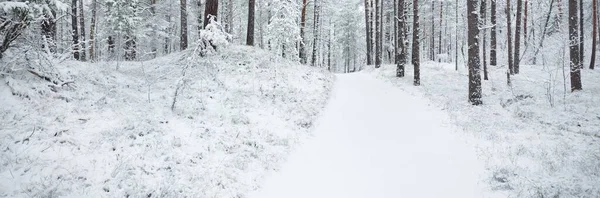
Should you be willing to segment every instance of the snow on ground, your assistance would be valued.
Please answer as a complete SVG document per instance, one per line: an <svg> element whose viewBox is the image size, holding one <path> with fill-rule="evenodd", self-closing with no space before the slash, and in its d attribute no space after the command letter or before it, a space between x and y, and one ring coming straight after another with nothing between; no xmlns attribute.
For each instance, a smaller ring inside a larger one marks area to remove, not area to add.
<svg viewBox="0 0 600 198"><path fill-rule="evenodd" d="M562 67L546 66L521 66L521 73L512 77L513 87L508 87L506 83L506 67L490 67L490 80L483 82L483 106L472 106L467 102L468 76L463 64L459 66L459 71L454 71L454 64L427 62L422 64L421 77L422 86L412 89L412 66L407 67L407 76L401 80L395 77L395 65L386 65L377 70L371 69L365 72L395 84L400 88L415 95L423 95L432 101L441 109L448 111L456 125L462 128L473 138L472 142L477 146L479 158L485 165L488 185L496 192L504 193L506 197L600 197L600 104L600 71L582 70L583 91L570 94L568 74L568 68L565 68L566 76L566 95L564 89Z"/></svg>
<svg viewBox="0 0 600 198"><path fill-rule="evenodd" d="M315 127L315 137L308 141L292 154L279 173L274 173L266 182L264 187L250 196L258 198L330 198L334 197L355 198L440 197L480 198L489 196L483 193L483 188L478 184L483 167L479 163L474 149L464 141L464 133L458 133L446 113L429 105L427 100L404 92L388 83L363 73L338 75L331 99Z"/></svg>
<svg viewBox="0 0 600 198"><path fill-rule="evenodd" d="M315 118L325 105L333 80L333 75L320 69L304 66L279 58L259 49L240 46L233 46L214 55L204 58L193 58L190 51L143 62L103 62L91 64L76 62L66 62L56 65L59 72L75 82L60 88L57 93L40 92L12 83L10 88L5 82L21 82L14 79L0 79L0 184L0 197L241 197L257 188L265 173L278 167L281 161L298 141L309 136ZM28 100L11 95L11 89L22 89L29 94ZM170 110L177 89L177 100L174 111Z"/></svg>

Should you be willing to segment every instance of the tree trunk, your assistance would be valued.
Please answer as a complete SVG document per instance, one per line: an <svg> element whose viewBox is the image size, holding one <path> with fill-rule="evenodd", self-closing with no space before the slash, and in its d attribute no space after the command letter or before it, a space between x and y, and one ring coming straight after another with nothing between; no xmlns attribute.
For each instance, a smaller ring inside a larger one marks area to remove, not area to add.
<svg viewBox="0 0 600 198"><path fill-rule="evenodd" d="M381 66L382 62L382 21L381 23L382 17L381 0L375 0L375 34L376 38L375 51L375 68L379 68Z"/></svg>
<svg viewBox="0 0 600 198"><path fill-rule="evenodd" d="M180 24L181 28L180 37L180 50L184 50L187 49L188 45L188 39L187 20L187 1L185 0L180 0Z"/></svg>
<svg viewBox="0 0 600 198"><path fill-rule="evenodd" d="M317 66L317 60L318 56L317 56L319 41L319 34L318 30L319 26L319 5L317 0L315 0L314 3L314 16L313 21L314 19L313 28L313 45L311 65L313 66Z"/></svg>
<svg viewBox="0 0 600 198"><path fill-rule="evenodd" d="M533 57L534 59L533 63L536 64L536 58L540 50L543 46L543 43L545 39L547 31L548 31L549 24L552 13L553 3L554 5L555 0L551 0L549 7L548 13L547 13L541 36L540 41L540 43L535 52Z"/></svg>
<svg viewBox="0 0 600 198"><path fill-rule="evenodd" d="M199 36L201 31L204 27L204 19L202 18L206 17L204 15L203 0L197 0L198 12L199 12L197 18L198 27L197 28L198 34ZM151 0L153 1L153 4L154 6L157 0Z"/></svg>
<svg viewBox="0 0 600 198"><path fill-rule="evenodd" d="M81 61L86 61L86 49L87 51L86 44L85 24L84 12L83 5L83 0L80 0L79 3L79 13L78 11L79 17L79 25L81 37L80 38L81 49L80 58Z"/></svg>
<svg viewBox="0 0 600 198"><path fill-rule="evenodd" d="M527 35L528 33L528 14L528 1L526 0L524 0L524 9L523 26L523 32L524 46L527 46L524 48L527 48L528 44L528 40L529 40Z"/></svg>
<svg viewBox="0 0 600 198"><path fill-rule="evenodd" d="M51 9L51 13L44 13L43 17L44 17L42 21L41 22L42 36L44 37L45 41L43 48L47 48L48 52L52 54L56 53L56 41L55 43L56 37L56 11L52 10Z"/></svg>
<svg viewBox="0 0 600 198"><path fill-rule="evenodd" d="M444 1L440 1L440 8L439 27L438 44L438 54L442 54L442 34L443 16L443 9ZM442 60L437 60L440 61Z"/></svg>
<svg viewBox="0 0 600 198"><path fill-rule="evenodd" d="M598 24L597 7L597 0L592 0L592 11L593 9L592 18L593 22L592 33L592 48L590 64L589 68L592 69L596 68L595 67L595 63L597 44L597 39L598 35L597 28Z"/></svg>
<svg viewBox="0 0 600 198"><path fill-rule="evenodd" d="M405 0L398 0L397 11L397 19L394 21L397 21L397 40L396 45L397 43L396 51L398 59L397 62L397 68L396 77L405 77L405 67L407 56L407 50L406 48L408 45L406 38L406 19L407 19L405 10Z"/></svg>
<svg viewBox="0 0 600 198"><path fill-rule="evenodd" d="M582 90L580 71L581 70L580 53L579 51L580 47L578 37L579 33L578 32L577 0L570 0L568 8L569 10L569 29L570 51L570 71L571 91L573 92L578 90Z"/></svg>
<svg viewBox="0 0 600 198"><path fill-rule="evenodd" d="M491 0L491 19L490 17L492 28L491 26L491 31L490 40L491 38L490 45L490 65L495 66L497 65L497 33L496 6L496 0Z"/></svg>
<svg viewBox="0 0 600 198"><path fill-rule="evenodd" d="M412 57L411 61L413 65L414 69L414 79L413 83L416 87L420 85L420 52L419 47L420 49L419 32L420 30L419 23L418 0L413 0L413 24L412 51Z"/></svg>
<svg viewBox="0 0 600 198"><path fill-rule="evenodd" d="M254 46L254 22L255 4L255 0L249 0L248 20L247 25L247 35L246 40L247 38L246 44L250 46Z"/></svg>
<svg viewBox="0 0 600 198"><path fill-rule="evenodd" d="M481 0L480 9L482 33L482 37L481 41L482 45L482 60L483 68L484 80L488 80L488 76L487 61L486 56L487 50L486 46L487 38L487 32L485 27L487 24L487 6L486 1L488 0Z"/></svg>
<svg viewBox="0 0 600 198"><path fill-rule="evenodd" d="M510 0L507 0L506 2L506 6L505 13L507 17L507 39L508 59L508 64L510 76L514 74L514 69L513 65L514 63L512 49L513 51L512 44L512 36L511 19L510 4Z"/></svg>
<svg viewBox="0 0 600 198"><path fill-rule="evenodd" d="M206 2L204 14L204 27L205 29L207 25L210 24L210 18L214 16L214 20L217 21L218 13L218 5L219 1L217 0L206 0Z"/></svg>
<svg viewBox="0 0 600 198"><path fill-rule="evenodd" d="M431 34L430 43L429 58L431 61L435 60L435 21L435 0L432 0L431 13Z"/></svg>
<svg viewBox="0 0 600 198"><path fill-rule="evenodd" d="M584 57L584 17L583 4L583 0L579 0L579 54L580 58L579 59L581 63L583 63ZM582 66L581 68L583 68Z"/></svg>
<svg viewBox="0 0 600 198"><path fill-rule="evenodd" d="M90 25L90 31L89 48L90 46L89 52L89 56L91 61L93 61L96 59L95 52L95 30L96 26L97 8L97 0L93 0L92 3L92 11L91 16L92 14Z"/></svg>
<svg viewBox="0 0 600 198"><path fill-rule="evenodd" d="M71 9L71 18L72 32L73 46L72 44L73 55L74 59L79 60L80 60L79 43L78 23L77 6L77 0L72 0Z"/></svg>
<svg viewBox="0 0 600 198"><path fill-rule="evenodd" d="M468 56L469 78L469 102L474 105L478 105L482 104L481 97L482 96L481 89L480 62L479 55L479 39L477 38L479 33L479 18L478 13L476 8L477 6L478 0L468 0L467 4L468 22Z"/></svg>
<svg viewBox="0 0 600 198"><path fill-rule="evenodd" d="M308 4L307 0L303 0L302 8L301 13L300 32L301 41L300 42L299 56L301 64L305 64L307 63L306 46L306 42L307 42L305 33L306 23L306 9ZM367 1L368 0L365 0L365 5Z"/></svg>
<svg viewBox="0 0 600 198"><path fill-rule="evenodd" d="M514 57L513 55L514 60L514 64L513 66L514 70L514 74L518 74L519 73L520 55L520 48L521 30L522 12L522 8L523 0L517 0L517 10L516 21L515 32L514 53Z"/></svg>

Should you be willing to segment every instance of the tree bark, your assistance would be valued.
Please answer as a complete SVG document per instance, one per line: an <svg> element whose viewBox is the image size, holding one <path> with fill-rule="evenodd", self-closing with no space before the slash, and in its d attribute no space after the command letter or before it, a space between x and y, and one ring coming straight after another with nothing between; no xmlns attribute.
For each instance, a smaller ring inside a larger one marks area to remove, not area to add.
<svg viewBox="0 0 600 198"><path fill-rule="evenodd" d="M513 66L514 70L514 74L518 74L519 73L520 55L520 44L521 34L522 8L523 0L517 0L517 8L516 23L515 32L514 53L514 57L513 55L514 60L514 64Z"/></svg>
<svg viewBox="0 0 600 198"><path fill-rule="evenodd" d="M435 60L435 21L435 0L432 0L431 13L431 34L429 55L429 59L433 61L434 60Z"/></svg>
<svg viewBox="0 0 600 198"><path fill-rule="evenodd" d="M569 10L569 30L570 52L570 71L571 91L573 92L578 90L582 90L581 78L580 73L581 68L580 55L579 49L580 49L579 41L578 37L579 33L578 31L577 0L570 0L568 8Z"/></svg>
<svg viewBox="0 0 600 198"><path fill-rule="evenodd" d="M495 66L497 65L497 29L496 10L496 0L491 0L491 14L490 19L492 27L491 26L491 31L490 40L491 38L490 45L490 65Z"/></svg>
<svg viewBox="0 0 600 198"><path fill-rule="evenodd" d="M187 19L187 1L185 0L180 0L180 24L181 28L180 37L180 50L184 50L187 49L188 45L188 38Z"/></svg>
<svg viewBox="0 0 600 198"><path fill-rule="evenodd" d="M487 32L485 27L487 24L487 6L486 1L488 0L481 0L480 9L482 33L482 40L481 38L482 46L482 60L483 68L484 80L488 80L488 75L487 62L486 55L487 51L486 47L487 37Z"/></svg>
<svg viewBox="0 0 600 198"><path fill-rule="evenodd" d="M420 52L419 47L420 49L419 32L420 30L419 23L418 0L413 0L413 22L412 53L412 57L411 61L413 65L414 69L414 79L413 83L416 87L420 85Z"/></svg>
<svg viewBox="0 0 600 198"><path fill-rule="evenodd" d="M382 62L382 21L381 23L382 17L381 0L375 0L375 34L376 38L375 49L375 68L379 68L381 66Z"/></svg>
<svg viewBox="0 0 600 198"><path fill-rule="evenodd" d="M597 46L597 39L598 35L597 28L598 24L597 5L597 0L592 0L592 11L593 9L592 18L593 22L592 33L592 48L590 64L589 68L592 69L596 68L595 67L595 62Z"/></svg>
<svg viewBox="0 0 600 198"><path fill-rule="evenodd" d="M255 0L249 0L248 20L247 25L247 33L246 40L247 38L246 45L253 46L254 46L254 22L255 4Z"/></svg>
<svg viewBox="0 0 600 198"><path fill-rule="evenodd" d="M405 0L398 0L397 11L397 19L394 21L397 21L397 42L396 53L398 54L396 77L405 77L405 67L407 56L407 50L406 48L408 45L406 38L406 19L407 19L405 10Z"/></svg>
<svg viewBox="0 0 600 198"><path fill-rule="evenodd" d="M81 49L80 58L81 61L86 61L86 50L87 52L86 43L85 24L84 12L83 5L83 0L80 0L79 3L79 13L78 11L79 17L79 25L81 37L80 38Z"/></svg>
<svg viewBox="0 0 600 198"><path fill-rule="evenodd" d="M507 39L508 59L508 63L510 76L514 74L514 69L513 65L514 63L512 49L513 51L512 44L512 36L511 19L510 4L510 0L507 0L506 2L506 6L505 13L507 17Z"/></svg>
<svg viewBox="0 0 600 198"><path fill-rule="evenodd" d="M583 63L584 57L584 17L583 4L583 0L579 0L579 50L580 62Z"/></svg>
<svg viewBox="0 0 600 198"><path fill-rule="evenodd" d="M95 30L96 26L97 8L97 0L93 0L92 3L92 11L91 16L92 14L90 25L90 31L89 48L90 46L89 52L89 56L91 61L93 61L96 59L95 52Z"/></svg>
<svg viewBox="0 0 600 198"><path fill-rule="evenodd" d="M313 28L313 46L311 64L313 66L317 66L317 60L318 56L317 56L319 41L319 34L318 30L319 26L319 5L317 0L315 0L314 3L314 14L313 21L314 19Z"/></svg>
<svg viewBox="0 0 600 198"><path fill-rule="evenodd" d="M218 13L218 5L219 1L217 0L206 0L206 2L204 14L204 27L205 29L207 25L210 24L210 18L214 16L214 20L217 21Z"/></svg>
<svg viewBox="0 0 600 198"><path fill-rule="evenodd" d="M439 27L438 44L438 54L442 54L442 34L443 16L443 9L444 1L440 1L440 5L439 20ZM437 60L440 61L442 60Z"/></svg>
<svg viewBox="0 0 600 198"><path fill-rule="evenodd" d="M300 42L299 56L301 64L305 64L307 63L306 46L306 42L307 42L305 34L306 22L306 9L308 4L307 0L303 0L303 2L301 12L300 32L301 41ZM365 0L365 5L367 1L368 0Z"/></svg>
<svg viewBox="0 0 600 198"><path fill-rule="evenodd" d="M71 9L71 20L72 32L73 46L72 44L73 55L74 59L79 60L80 60L79 43L78 23L77 6L77 0L72 0Z"/></svg>
<svg viewBox="0 0 600 198"><path fill-rule="evenodd" d="M477 38L479 33L479 16L477 10L477 6L478 0L467 0L468 26L468 56L469 78L469 102L473 105L478 105L482 104L481 97L481 81L480 70L479 47L479 39Z"/></svg>

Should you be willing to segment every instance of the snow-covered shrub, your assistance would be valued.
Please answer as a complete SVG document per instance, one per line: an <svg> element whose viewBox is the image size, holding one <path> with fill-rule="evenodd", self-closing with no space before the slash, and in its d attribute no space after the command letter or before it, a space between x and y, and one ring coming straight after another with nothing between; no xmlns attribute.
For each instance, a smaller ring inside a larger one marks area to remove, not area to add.
<svg viewBox="0 0 600 198"><path fill-rule="evenodd" d="M196 46L195 51L202 56L208 55L214 53L220 48L228 46L232 36L226 32L224 28L220 23L216 21L214 16L210 16L210 22L205 29L200 31L200 39L196 42Z"/></svg>

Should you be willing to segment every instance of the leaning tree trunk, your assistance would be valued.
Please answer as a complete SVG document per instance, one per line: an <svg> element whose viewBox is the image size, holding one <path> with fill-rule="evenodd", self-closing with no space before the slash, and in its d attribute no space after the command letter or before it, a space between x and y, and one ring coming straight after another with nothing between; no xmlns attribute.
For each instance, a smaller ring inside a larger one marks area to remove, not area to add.
<svg viewBox="0 0 600 198"><path fill-rule="evenodd" d="M80 60L79 43L78 23L77 6L77 0L72 0L71 11L71 20L72 32L73 46L72 44L73 55L74 59L79 60Z"/></svg>
<svg viewBox="0 0 600 198"><path fill-rule="evenodd" d="M521 30L522 12L522 8L523 0L517 0L517 8L516 25L515 29L514 56L513 55L514 61L514 73L517 74L519 73L520 55L520 48Z"/></svg>
<svg viewBox="0 0 600 198"><path fill-rule="evenodd" d="M496 66L497 64L497 33L496 6L496 0L491 0L491 14L490 18L491 24L491 31L490 40L491 38L490 45L490 65Z"/></svg>
<svg viewBox="0 0 600 198"><path fill-rule="evenodd" d="M512 49L513 51L512 44L512 36L511 19L510 4L510 0L507 0L506 2L506 6L505 13L507 17L507 42L508 56L508 60L509 72L512 76L514 73L514 68L513 64L514 64Z"/></svg>
<svg viewBox="0 0 600 198"><path fill-rule="evenodd" d="M254 22L255 4L255 0L249 0L248 18L247 25L247 40L246 44L250 46L253 46L254 44Z"/></svg>
<svg viewBox="0 0 600 198"><path fill-rule="evenodd" d="M479 41L478 37L479 31L479 18L478 13L476 9L478 0L468 0L467 4L468 22L468 56L469 78L469 102L474 105L478 105L482 104L481 97L482 96L481 89L480 63L479 54Z"/></svg>
<svg viewBox="0 0 600 198"><path fill-rule="evenodd" d="M589 68L592 69L596 68L595 67L595 63L597 44L597 39L598 35L597 28L598 24L597 7L597 0L592 0L592 11L593 9L592 18L593 22L592 33L592 48L590 64Z"/></svg>
<svg viewBox="0 0 600 198"><path fill-rule="evenodd" d="M412 32L413 30L412 45L412 57L411 61L413 65L414 69L414 79L413 83L416 87L420 85L420 52L419 47L420 43L419 38L420 40L419 33L420 31L419 22L418 1L419 0L413 0L413 27Z"/></svg>

